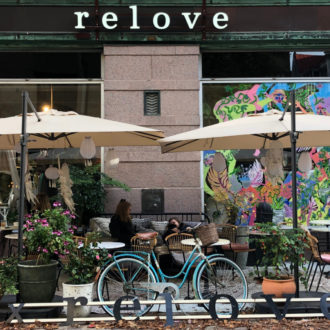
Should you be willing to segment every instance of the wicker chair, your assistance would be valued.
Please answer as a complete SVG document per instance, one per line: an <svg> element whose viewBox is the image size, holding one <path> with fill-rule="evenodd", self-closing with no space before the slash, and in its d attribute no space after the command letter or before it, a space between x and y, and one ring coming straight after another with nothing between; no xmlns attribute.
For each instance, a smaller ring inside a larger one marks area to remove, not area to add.
<svg viewBox="0 0 330 330"><path fill-rule="evenodd" d="M232 253L232 258L236 263L237 255L238 253L247 252L253 252L256 250L252 248L249 248L249 244L248 242L242 243L238 243L236 242L237 232L237 226L230 224L219 224L217 225L219 237L222 238L230 240L230 244L221 246L222 250L224 251L228 251Z"/></svg>
<svg viewBox="0 0 330 330"><path fill-rule="evenodd" d="M317 271L319 268L320 274L316 289L316 293L318 291L322 276L326 265L330 265L330 253L320 253L318 241L319 240L308 231L306 231L308 242L310 248L312 253L309 265L307 271L308 279L307 281L308 283L313 270L314 264L316 264L314 273L312 279L310 283L309 291L311 290L315 277Z"/></svg>
<svg viewBox="0 0 330 330"><path fill-rule="evenodd" d="M132 237L130 241L131 243L131 247L133 251L141 251L150 253L153 250L157 243L157 236L154 237L150 239L146 239L142 238L137 235L136 235Z"/></svg>

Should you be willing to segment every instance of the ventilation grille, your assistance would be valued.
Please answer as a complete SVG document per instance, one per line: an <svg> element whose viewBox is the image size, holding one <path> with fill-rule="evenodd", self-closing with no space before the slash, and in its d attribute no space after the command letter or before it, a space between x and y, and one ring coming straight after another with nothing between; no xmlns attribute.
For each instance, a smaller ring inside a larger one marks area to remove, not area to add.
<svg viewBox="0 0 330 330"><path fill-rule="evenodd" d="M158 91L145 91L144 94L144 115L149 116L156 116L160 115L160 92Z"/></svg>

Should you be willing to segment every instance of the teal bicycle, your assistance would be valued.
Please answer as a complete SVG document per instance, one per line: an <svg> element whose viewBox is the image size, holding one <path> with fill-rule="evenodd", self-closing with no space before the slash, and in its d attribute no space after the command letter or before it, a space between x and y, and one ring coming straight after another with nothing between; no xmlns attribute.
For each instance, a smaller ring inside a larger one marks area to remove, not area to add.
<svg viewBox="0 0 330 330"><path fill-rule="evenodd" d="M194 237L195 243L194 248L190 253L179 272L174 275L166 275L161 269L153 250L151 253L132 251L121 251L114 253L113 258L109 263L105 265L98 279L97 288L98 299L102 302L111 301L116 301L118 298L127 296L129 301L133 297L137 297L140 301L145 300L156 300L159 293L166 291L174 291L176 300L179 296L179 291L187 280L189 272L195 267L193 274L192 283L194 294L196 299L205 299L209 300L214 294L227 294L232 296L236 299L243 299L248 297L248 288L246 279L244 274L238 265L221 254L212 254L206 256L203 252L199 241ZM141 304L138 312L128 308L125 316L141 316L149 311L154 305L145 305ZM216 310L217 314L226 314L230 313L231 309L229 304L216 303ZM103 305L103 309L113 317L113 305ZM179 280L179 286L169 281L176 279ZM208 311L208 304L203 304L204 308ZM239 309L243 307L244 303L239 303ZM181 282L178 278L183 275Z"/></svg>

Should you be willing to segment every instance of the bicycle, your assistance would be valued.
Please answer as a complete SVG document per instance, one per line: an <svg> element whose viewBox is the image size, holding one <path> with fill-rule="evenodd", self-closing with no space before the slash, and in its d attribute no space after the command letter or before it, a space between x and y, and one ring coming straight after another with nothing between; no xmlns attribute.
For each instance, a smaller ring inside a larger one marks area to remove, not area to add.
<svg viewBox="0 0 330 330"><path fill-rule="evenodd" d="M193 289L196 299L209 299L215 294L228 294L232 296L236 299L245 299L248 295L248 288L246 279L244 274L240 268L236 263L220 254L212 254L207 256L203 253L201 245L194 235L195 245L189 256L178 273L174 275L166 275L161 269L153 249L151 253L131 251L119 251L113 255L113 261L109 261L104 267L99 277L97 285L97 292L98 298L101 302L108 301L114 301L123 296L127 296L127 300L131 300L133 296L141 300L156 300L159 293L171 288L176 291L176 299L178 296L178 291L184 284L192 267L196 265L193 275ZM127 314L130 310L137 317L141 316L149 311L154 305L141 305L139 311L132 311L132 307L126 309ZM230 308L228 304L216 303L216 311L218 315L230 313ZM102 305L103 309L113 317L113 306L109 305ZM178 286L166 280L178 279L183 274L183 278ZM239 303L239 309L243 309L244 303ZM208 311L208 305L207 303L202 306Z"/></svg>

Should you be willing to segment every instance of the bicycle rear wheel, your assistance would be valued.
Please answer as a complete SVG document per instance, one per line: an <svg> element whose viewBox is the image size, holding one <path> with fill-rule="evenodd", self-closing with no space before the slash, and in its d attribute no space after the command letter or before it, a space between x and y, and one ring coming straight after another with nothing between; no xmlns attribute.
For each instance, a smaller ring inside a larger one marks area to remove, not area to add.
<svg viewBox="0 0 330 330"><path fill-rule="evenodd" d="M147 288L148 283L153 283L157 282L155 274L146 264L139 260L132 258L123 258L113 262L104 269L101 274L98 281L97 288L98 299L102 302L107 301L116 301L119 297L131 296L136 297L140 300L153 300L157 298L157 293ZM138 317L143 315L151 309L153 305L141 305L141 309L136 311L132 305L121 306L121 316L133 316ZM113 317L113 311L114 305L102 305L103 309ZM126 299L131 301L131 298ZM126 310L125 307L129 307Z"/></svg>
<svg viewBox="0 0 330 330"><path fill-rule="evenodd" d="M210 268L205 260L199 269L197 274L194 278L194 286L195 294L198 299L209 299L216 294L225 294L230 295L236 299L244 299L248 297L248 288L246 279L244 274L237 264L227 258L221 257L215 257L210 259L209 260ZM216 303L216 312L218 315L231 314L231 304ZM243 309L244 303L238 303L239 309ZM205 310L209 310L208 304L204 304Z"/></svg>

